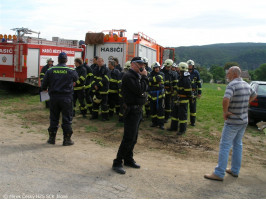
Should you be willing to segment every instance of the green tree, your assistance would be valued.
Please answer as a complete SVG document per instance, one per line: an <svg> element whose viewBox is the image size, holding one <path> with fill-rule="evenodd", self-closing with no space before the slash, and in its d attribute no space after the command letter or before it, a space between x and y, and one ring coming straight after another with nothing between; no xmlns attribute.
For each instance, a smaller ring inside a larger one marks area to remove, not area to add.
<svg viewBox="0 0 266 200"><path fill-rule="evenodd" d="M223 67L216 66L212 66L210 69L210 72L213 76L213 78L215 82L220 81L225 82L225 72Z"/></svg>
<svg viewBox="0 0 266 200"><path fill-rule="evenodd" d="M254 73L255 75L256 80L261 81L266 81L266 63L265 63L261 65L260 66L260 67L256 69Z"/></svg>
<svg viewBox="0 0 266 200"><path fill-rule="evenodd" d="M255 70L248 70L249 74L251 78L251 80L256 80L255 74Z"/></svg>
<svg viewBox="0 0 266 200"><path fill-rule="evenodd" d="M200 76L204 83L209 83L210 81L213 77L213 75L209 72L207 70L203 70L200 72Z"/></svg>
<svg viewBox="0 0 266 200"><path fill-rule="evenodd" d="M238 66L240 65L236 62L227 62L224 66L224 71L228 70L230 67L234 66Z"/></svg>

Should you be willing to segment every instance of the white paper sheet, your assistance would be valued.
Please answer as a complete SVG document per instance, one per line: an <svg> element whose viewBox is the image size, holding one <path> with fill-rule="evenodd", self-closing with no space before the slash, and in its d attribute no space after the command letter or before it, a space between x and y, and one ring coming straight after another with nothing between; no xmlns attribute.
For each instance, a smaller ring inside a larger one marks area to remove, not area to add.
<svg viewBox="0 0 266 200"><path fill-rule="evenodd" d="M47 91L44 91L40 92L40 100L41 102L46 101L50 99L50 97Z"/></svg>

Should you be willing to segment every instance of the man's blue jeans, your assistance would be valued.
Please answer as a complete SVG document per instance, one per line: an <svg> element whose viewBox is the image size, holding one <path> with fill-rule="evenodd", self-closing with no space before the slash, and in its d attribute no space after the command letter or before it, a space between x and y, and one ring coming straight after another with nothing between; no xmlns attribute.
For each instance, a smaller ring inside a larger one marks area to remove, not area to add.
<svg viewBox="0 0 266 200"><path fill-rule="evenodd" d="M242 157L242 138L245 132L247 125L248 124L238 125L229 125L225 123L224 126L221 138L220 145L219 157L218 164L215 169L214 174L222 178L225 176L225 173L228 161L229 153L232 146L233 146L232 150L232 154L231 169L232 173L238 175L240 170Z"/></svg>

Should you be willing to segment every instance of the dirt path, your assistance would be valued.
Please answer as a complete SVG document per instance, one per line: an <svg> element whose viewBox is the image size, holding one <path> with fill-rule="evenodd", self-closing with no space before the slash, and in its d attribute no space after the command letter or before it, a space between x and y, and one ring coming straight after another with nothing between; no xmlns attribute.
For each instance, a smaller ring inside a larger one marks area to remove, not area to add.
<svg viewBox="0 0 266 200"><path fill-rule="evenodd" d="M1 157L0 172L0 198L98 198L266 198L266 168L262 166L243 163L241 171L240 177L236 179L226 174L224 182L209 181L204 179L203 175L212 171L217 163L213 162L208 162L201 158L192 160L179 158L156 150L152 151L147 148L140 148L137 144L135 158L141 165L141 169L134 169L126 168L127 172L126 175L118 175L111 170L112 160L115 157L118 146L112 146L110 147L96 144L90 139L88 134L77 134L72 137L75 142L75 146L65 147L62 146L62 133L60 132L58 136L57 145L46 145L47 135L42 133L38 134L38 130L45 128L40 125L36 125L34 131L26 131L22 126L22 121L14 115L5 115L0 112L0 153Z"/></svg>

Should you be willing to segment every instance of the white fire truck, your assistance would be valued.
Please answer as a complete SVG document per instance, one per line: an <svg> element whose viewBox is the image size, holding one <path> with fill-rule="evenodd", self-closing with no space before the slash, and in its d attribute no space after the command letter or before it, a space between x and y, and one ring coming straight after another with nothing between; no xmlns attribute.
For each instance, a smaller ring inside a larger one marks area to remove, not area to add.
<svg viewBox="0 0 266 200"><path fill-rule="evenodd" d="M170 58L169 55L174 60L174 48L165 48L157 44L155 40L144 34L140 32L133 35L133 39L129 41L125 34L126 30L122 29L118 30L113 30L107 31L103 31L100 33L92 33L90 32L86 34L85 43L86 44L85 51L85 58L90 66L92 63L93 57L96 56L102 57L104 60L106 62L114 57L117 57L122 67L124 66L125 62L131 59L136 56L145 57L149 60L148 64L149 66L156 61L160 62L162 64L165 59Z"/></svg>
<svg viewBox="0 0 266 200"><path fill-rule="evenodd" d="M0 35L0 81L5 81L17 83L23 83L38 87L40 86L40 81L39 76L42 67L46 65L46 60L51 57L55 60L54 65L58 64L57 63L57 58L59 53L63 52L67 53L68 57L67 65L73 67L74 67L74 59L77 57L82 57L83 48L79 48L78 40L63 40L56 37L51 41L39 38L25 37L24 34L36 33L36 32L23 28L16 29L19 35L10 36L4 35Z"/></svg>

